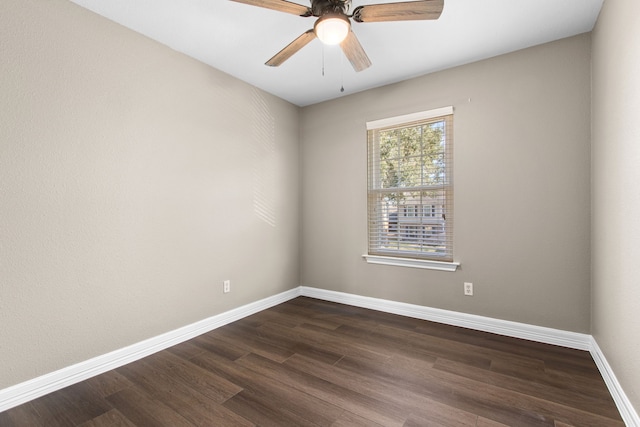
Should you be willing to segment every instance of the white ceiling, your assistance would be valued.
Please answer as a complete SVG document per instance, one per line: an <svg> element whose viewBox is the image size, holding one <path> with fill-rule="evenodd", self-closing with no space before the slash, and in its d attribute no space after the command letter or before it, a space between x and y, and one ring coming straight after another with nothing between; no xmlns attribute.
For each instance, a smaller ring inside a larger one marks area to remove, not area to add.
<svg viewBox="0 0 640 427"><path fill-rule="evenodd" d="M315 18L307 18L225 0L72 0L73 2L266 91L300 106L308 105L440 70L590 31L594 25L604 0L446 0L443 13L438 21L414 21L367 23L353 22L352 27L373 64L370 68L356 74L338 46L324 46L317 38L279 67L267 67L263 63L305 31L312 28ZM352 10L359 5L394 2L398 0L352 0ZM299 4L310 5L310 0L297 0Z"/></svg>

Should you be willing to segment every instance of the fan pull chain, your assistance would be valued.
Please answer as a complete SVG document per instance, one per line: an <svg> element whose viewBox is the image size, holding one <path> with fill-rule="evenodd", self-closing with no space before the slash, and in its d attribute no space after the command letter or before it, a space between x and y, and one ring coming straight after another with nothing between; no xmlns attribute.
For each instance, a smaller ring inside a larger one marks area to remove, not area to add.
<svg viewBox="0 0 640 427"><path fill-rule="evenodd" d="M325 74L325 51L326 47L323 43L322 50L322 75L324 78Z"/></svg>
<svg viewBox="0 0 640 427"><path fill-rule="evenodd" d="M344 91L344 54L342 54L341 57L341 85L340 92L343 93Z"/></svg>

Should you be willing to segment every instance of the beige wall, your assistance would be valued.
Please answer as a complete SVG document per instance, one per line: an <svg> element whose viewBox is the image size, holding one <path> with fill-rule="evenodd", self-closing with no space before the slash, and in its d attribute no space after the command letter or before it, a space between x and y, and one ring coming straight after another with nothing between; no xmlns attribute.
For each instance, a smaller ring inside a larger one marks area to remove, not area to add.
<svg viewBox="0 0 640 427"><path fill-rule="evenodd" d="M301 284L305 285L585 333L590 329L590 35L582 35L304 108L301 114L302 231ZM366 209L366 121L437 108L454 105L455 260L462 264L456 273L367 264L361 257L367 250ZM475 297L463 297L464 281L474 282Z"/></svg>
<svg viewBox="0 0 640 427"><path fill-rule="evenodd" d="M634 0L606 0L593 33L593 77L592 204L593 214L592 231L593 295L592 332L634 407L640 412L640 179L640 29L638 22L640 3Z"/></svg>
<svg viewBox="0 0 640 427"><path fill-rule="evenodd" d="M241 305L298 286L299 191L298 180L298 108L154 42L64 0L2 0L0 10L0 389L154 336ZM232 293L222 296L223 279L232 279Z"/></svg>

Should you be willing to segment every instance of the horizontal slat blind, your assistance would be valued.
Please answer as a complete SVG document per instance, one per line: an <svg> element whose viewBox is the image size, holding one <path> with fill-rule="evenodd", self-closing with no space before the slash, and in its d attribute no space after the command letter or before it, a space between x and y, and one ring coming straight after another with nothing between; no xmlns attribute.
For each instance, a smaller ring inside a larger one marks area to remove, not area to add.
<svg viewBox="0 0 640 427"><path fill-rule="evenodd" d="M453 118L451 106L441 109L367 123L368 135L368 209L369 255L395 256L443 261L453 261L453 158Z"/></svg>

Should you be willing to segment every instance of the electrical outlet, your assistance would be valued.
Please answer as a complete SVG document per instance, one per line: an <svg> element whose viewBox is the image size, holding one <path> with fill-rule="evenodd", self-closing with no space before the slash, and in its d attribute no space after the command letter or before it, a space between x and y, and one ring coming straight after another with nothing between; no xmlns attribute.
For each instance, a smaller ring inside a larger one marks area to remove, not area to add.
<svg viewBox="0 0 640 427"><path fill-rule="evenodd" d="M223 283L223 293L229 293L231 290L231 281L229 280L224 280Z"/></svg>
<svg viewBox="0 0 640 427"><path fill-rule="evenodd" d="M473 283L468 282L464 282L464 295L469 296L473 296Z"/></svg>

